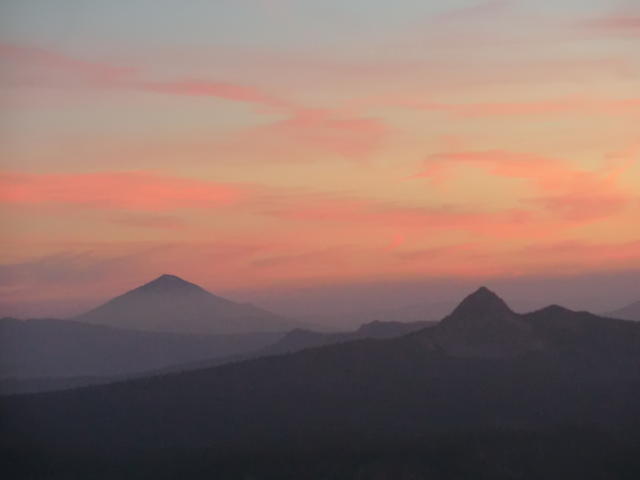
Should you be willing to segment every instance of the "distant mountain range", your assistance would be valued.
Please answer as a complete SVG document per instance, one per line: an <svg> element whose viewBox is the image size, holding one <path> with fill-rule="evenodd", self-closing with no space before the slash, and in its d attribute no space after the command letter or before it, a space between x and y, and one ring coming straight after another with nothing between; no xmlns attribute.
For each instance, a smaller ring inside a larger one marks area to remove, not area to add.
<svg viewBox="0 0 640 480"><path fill-rule="evenodd" d="M271 355L276 354L289 353L299 351L304 349L346 342L361 339L381 339L398 337L421 329L430 326L435 325L436 322L423 321L411 322L395 322L374 321L361 325L357 330L350 332L339 332L335 333L319 332L303 329L296 329L288 333L283 337L272 345L267 347L262 351Z"/></svg>
<svg viewBox="0 0 640 480"><path fill-rule="evenodd" d="M214 366L362 338L390 338L427 326L426 322L403 323L399 322L371 322L352 332L327 333L289 327L300 325L255 307L235 303L212 294L196 285L171 275L164 275L72 320L48 319L21 320L9 318L0 319L0 336L2 343L0 354L0 394L48 391L107 383L130 378ZM229 334L181 333L176 331L227 330L242 331L251 327L256 331Z"/></svg>
<svg viewBox="0 0 640 480"><path fill-rule="evenodd" d="M609 313L606 315L616 318L638 321L640 321L640 300L627 306Z"/></svg>
<svg viewBox="0 0 640 480"><path fill-rule="evenodd" d="M358 339L373 338L392 338L429 326L431 322L370 322L351 332L329 333L298 329L285 333L263 333L224 335L195 335L137 331L87 324L73 321L49 319L23 320L0 318L0 336L6 344L0 353L0 394L42 392L109 383L129 379L210 367L262 357L294 352L310 348Z"/></svg>
<svg viewBox="0 0 640 480"><path fill-rule="evenodd" d="M293 328L304 327L301 323L280 316L247 303L237 303L215 295L194 284L173 275L165 274L148 283L123 294L88 312L74 318L74 320L88 323L140 330L201 334L228 334L287 331Z"/></svg>
<svg viewBox="0 0 640 480"><path fill-rule="evenodd" d="M304 329L297 329L290 331L272 344L248 353L210 359L202 361L175 365L157 372L148 372L149 375L182 372L219 366L228 363L235 363L265 357L287 354L313 348L366 339L387 339L399 337L435 324L437 322L390 322L375 321L361 325L357 330L349 332L320 332Z"/></svg>
<svg viewBox="0 0 640 480"><path fill-rule="evenodd" d="M180 363L244 353L262 348L280 339L285 333L262 333L219 335L200 335L139 331L84 323L70 320L48 319L21 320L3 317L0 321L0 337L3 345L0 351L0 379L14 378L71 377L83 376L94 377L122 375L162 368Z"/></svg>
<svg viewBox="0 0 640 480"><path fill-rule="evenodd" d="M484 287L468 297L443 321L392 339L361 339L215 367L75 390L28 396L2 397L0 404L3 414L0 430L3 446L29 459L25 452L49 452L75 472L95 469L96 458L109 459L118 467L142 446L159 466L170 452L194 451L191 465L208 465L206 472L225 472L217 463L232 462L239 475L218 478L251 478L261 456L280 458L307 458L305 473L286 478L332 478L308 473L309 458L323 452L381 452L400 451L407 455L426 449L433 452L433 445L461 445L461 439L482 438L486 448L472 447L479 457L468 458L462 446L459 453L433 453L434 465L445 462L449 473L430 478L472 478L474 470L452 475L461 458L478 465L482 456L494 458L490 467L508 469L482 478L574 478L577 471L586 473L579 478L633 478L616 475L616 467L633 463L640 426L640 324L552 306L527 314L515 314L500 298ZM593 434L596 442L582 458L568 461L573 470L556 469L570 452ZM525 435L552 438L511 454L508 448ZM73 461L81 451L92 459L83 466ZM540 475L525 476L517 472L524 466L518 459ZM507 435L499 451L488 446ZM561 447L562 459L555 456L552 449ZM592 461L604 452L613 457Z"/></svg>

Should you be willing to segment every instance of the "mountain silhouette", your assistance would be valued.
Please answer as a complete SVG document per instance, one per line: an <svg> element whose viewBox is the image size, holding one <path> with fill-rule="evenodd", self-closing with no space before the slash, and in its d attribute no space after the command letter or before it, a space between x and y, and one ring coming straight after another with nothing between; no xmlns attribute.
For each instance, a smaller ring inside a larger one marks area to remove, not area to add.
<svg viewBox="0 0 640 480"><path fill-rule="evenodd" d="M387 452L397 450L420 459L422 449L440 445L458 445L454 451L465 452L464 441L475 437L484 447L477 451L478 458L492 458L496 465L524 468L518 460L536 450L542 453L525 461L529 469L542 468L554 475L485 475L480 478L575 478L575 469L590 461L591 452L629 452L628 458L636 458L640 418L640 324L552 306L526 314L515 314L499 297L482 288L465 299L450 315L437 324L397 338L356 340L280 355L119 383L37 395L0 398L3 415L0 432L6 446L25 452L69 452L69 469L80 450L111 459L116 464L140 448L158 452L156 459L165 458L165 452L198 449L198 458L211 463L211 471L219 471L216 458L235 458L241 474L224 478L245 478L255 475L256 458L288 458L296 452L304 458L323 452ZM454 470L424 478L471 478L474 471L455 470L464 453L435 456ZM625 478L610 472L610 465L625 465L628 459L614 456L593 464L595 475L587 478ZM572 470L563 471L561 477L547 461L559 445ZM592 434L597 444L578 459L566 445L573 448ZM523 436L542 435L547 439L529 448L511 449ZM496 451L491 446L501 434L506 439ZM285 478L327 478L299 473ZM87 461L89 472L94 464Z"/></svg>
<svg viewBox="0 0 640 480"><path fill-rule="evenodd" d="M173 275L165 274L148 283L123 294L88 312L74 318L74 320L90 323L142 330L187 333L210 334L229 334L263 332L283 332L302 325L297 322L287 319L247 303L237 303L215 295L194 284Z"/></svg>
<svg viewBox="0 0 640 480"><path fill-rule="evenodd" d="M608 313L607 315L616 318L631 320L640 321L640 300L620 309Z"/></svg>
<svg viewBox="0 0 640 480"><path fill-rule="evenodd" d="M392 338L435 325L438 322L425 320L409 322L389 321L384 321L376 320L362 324L356 331L355 334L360 338L376 338L381 339L388 338Z"/></svg>
<svg viewBox="0 0 640 480"><path fill-rule="evenodd" d="M464 356L495 356L514 355L537 348L539 344L538 340L533 336L532 328L525 320L523 316L512 311L506 303L493 292L485 287L482 287L468 296L446 317L434 328L419 334L425 343L429 344L433 348L439 348L453 355Z"/></svg>
<svg viewBox="0 0 640 480"><path fill-rule="evenodd" d="M259 352L263 355L272 355L299 351L304 349L363 339L381 339L398 337L433 325L437 322L422 321L418 322L392 322L374 321L361 325L357 330L350 332L327 333L303 329L294 329L272 345L266 347Z"/></svg>

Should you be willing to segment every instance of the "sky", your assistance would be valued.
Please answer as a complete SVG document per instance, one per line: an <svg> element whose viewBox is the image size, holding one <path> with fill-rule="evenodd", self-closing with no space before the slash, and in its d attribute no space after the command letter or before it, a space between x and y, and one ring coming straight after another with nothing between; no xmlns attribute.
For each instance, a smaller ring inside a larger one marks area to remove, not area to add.
<svg viewBox="0 0 640 480"><path fill-rule="evenodd" d="M319 311L343 312L449 298L472 285L497 285L516 299L531 297L540 303L562 301L595 309L613 308L640 299L640 6L636 0L419 0L190 0L7 0L0 5L0 315L71 315L164 273L176 274L220 294L298 315Z"/></svg>

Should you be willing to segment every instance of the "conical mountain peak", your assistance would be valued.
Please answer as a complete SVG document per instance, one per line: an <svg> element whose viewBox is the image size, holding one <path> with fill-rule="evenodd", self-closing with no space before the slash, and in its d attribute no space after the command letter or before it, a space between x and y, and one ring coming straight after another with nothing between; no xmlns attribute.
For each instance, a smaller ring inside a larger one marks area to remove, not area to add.
<svg viewBox="0 0 640 480"><path fill-rule="evenodd" d="M164 274L136 289L136 290L145 292L149 291L165 293L169 293L173 291L182 291L205 292L205 290L200 287L177 276L170 274Z"/></svg>
<svg viewBox="0 0 640 480"><path fill-rule="evenodd" d="M178 282L189 283L177 276L172 274L162 274L155 280L160 281L180 281Z"/></svg>
<svg viewBox="0 0 640 480"><path fill-rule="evenodd" d="M172 274L163 274L149 282L114 298L86 313L75 318L83 322L144 330L189 333L211 333L216 334L261 332L268 331L285 331L299 324L249 304L238 303L211 293L199 286Z"/></svg>
<svg viewBox="0 0 640 480"><path fill-rule="evenodd" d="M507 304L496 294L487 288L483 286L465 298L451 314L452 317L474 315L474 316L481 315L501 315L513 313Z"/></svg>

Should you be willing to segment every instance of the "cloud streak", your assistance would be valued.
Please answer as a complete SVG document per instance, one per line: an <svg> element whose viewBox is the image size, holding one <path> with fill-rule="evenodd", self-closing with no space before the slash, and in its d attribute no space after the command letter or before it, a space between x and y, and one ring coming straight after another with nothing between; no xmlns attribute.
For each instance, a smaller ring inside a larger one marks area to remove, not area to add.
<svg viewBox="0 0 640 480"><path fill-rule="evenodd" d="M640 115L640 97L638 98L606 99L568 98L564 99L517 102L495 102L460 104L403 99L388 102L389 105L397 106L431 112L438 112L466 118L502 116L538 116L545 120L551 115L563 114L614 115L622 115L631 114Z"/></svg>
<svg viewBox="0 0 640 480"><path fill-rule="evenodd" d="M135 91L176 96L214 98L253 105L259 112L276 113L286 117L266 127L247 131L245 135L252 134L276 136L282 139L289 139L322 152L334 152L347 158L362 159L381 146L387 136L388 128L381 120L344 113L338 110L323 108L310 108L269 93L256 87L221 81L191 78L172 80L145 79L140 69L113 66L105 63L80 61L55 52L37 48L0 44L0 59L8 65L9 76L0 77L5 85L28 87L67 87L72 90L79 86L101 90Z"/></svg>
<svg viewBox="0 0 640 480"><path fill-rule="evenodd" d="M238 202L248 194L246 189L235 185L168 176L149 172L103 172L105 173L52 174L0 173L0 202L7 204L40 205L64 205L94 209L123 210L137 212L161 212L174 211L185 208L213 208L225 206Z"/></svg>
<svg viewBox="0 0 640 480"><path fill-rule="evenodd" d="M442 153L431 155L425 162L425 168L415 176L429 179L436 184L451 180L456 165L465 165L483 169L498 177L527 180L539 195L528 199L528 201L541 206L550 212L568 221L584 221L597 220L617 213L626 208L637 195L622 188L619 178L637 162L633 153L611 158L598 170L589 170L572 167L567 162L552 158L531 154L498 150L487 151L466 151Z"/></svg>

